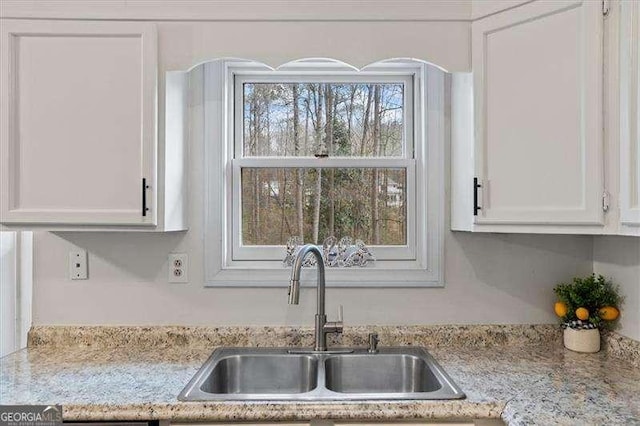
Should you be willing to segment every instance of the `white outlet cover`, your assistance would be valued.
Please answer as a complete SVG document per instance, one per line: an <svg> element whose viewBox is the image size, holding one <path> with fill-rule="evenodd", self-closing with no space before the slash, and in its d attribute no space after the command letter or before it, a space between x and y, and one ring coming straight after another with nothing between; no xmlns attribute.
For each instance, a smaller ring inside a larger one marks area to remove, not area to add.
<svg viewBox="0 0 640 426"><path fill-rule="evenodd" d="M168 283L188 283L188 257L186 253L170 253L168 259L169 263L168 274Z"/></svg>
<svg viewBox="0 0 640 426"><path fill-rule="evenodd" d="M77 249L69 251L69 276L71 280L84 280L88 279L88 263L87 250Z"/></svg>

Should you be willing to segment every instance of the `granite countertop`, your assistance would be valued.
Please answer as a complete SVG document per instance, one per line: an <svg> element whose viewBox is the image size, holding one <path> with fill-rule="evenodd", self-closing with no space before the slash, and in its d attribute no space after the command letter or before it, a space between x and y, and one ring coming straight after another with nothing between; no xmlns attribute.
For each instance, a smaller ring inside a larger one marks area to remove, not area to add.
<svg viewBox="0 0 640 426"><path fill-rule="evenodd" d="M305 344L309 339L309 331L283 332L265 328L249 331L210 329L203 338L202 330L184 329L180 332L154 331L142 338L145 329L125 332L100 330L95 337L90 328L63 331L44 329L32 331L29 348L1 358L0 404L62 404L64 420L122 420L167 419L175 421L249 421L306 420L319 418L353 420L501 418L509 425L539 424L596 425L640 425L640 369L636 363L610 356L604 351L597 354L577 354L564 349L554 328L537 327L490 326L485 328L457 327L453 331L442 327L425 329L387 328L379 330L383 344L387 339L392 344L412 343L426 347L467 395L467 399L451 401L380 401L311 403L267 402L181 402L175 398L206 359L219 341L227 346L278 346L295 342ZM353 345L363 339L364 328L340 343ZM254 336L262 330L260 339Z"/></svg>

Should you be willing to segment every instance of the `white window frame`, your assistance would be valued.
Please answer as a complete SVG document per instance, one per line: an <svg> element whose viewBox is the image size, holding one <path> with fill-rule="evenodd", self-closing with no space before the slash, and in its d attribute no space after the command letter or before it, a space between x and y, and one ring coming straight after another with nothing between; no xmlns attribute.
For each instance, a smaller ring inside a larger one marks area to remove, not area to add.
<svg viewBox="0 0 640 426"><path fill-rule="evenodd" d="M281 264L285 249L272 246L240 246L240 170L245 167L391 167L406 168L407 191L407 244L403 246L375 246L371 249L379 260L364 268L327 268L327 286L443 286L444 172L445 108L444 96L446 78L444 72L422 62L410 60L394 60L377 63L359 71L341 62L329 60L306 60L293 62L274 70L265 65L250 61L220 60L204 64L204 131L206 180L205 185L205 286L286 286L290 271ZM242 85L247 82L395 82L405 84L405 148L401 157L355 158L336 157L319 159L314 157L244 157L242 151ZM311 276L312 271L304 271L305 275Z"/></svg>
<svg viewBox="0 0 640 426"><path fill-rule="evenodd" d="M423 214L416 206L416 192L414 148L413 115L414 98L413 85L414 71L410 74L404 73L358 72L345 75L332 73L322 70L320 75L318 71L286 72L253 72L237 69L233 71L234 97L234 137L229 139L228 152L233 152L232 169L231 225L228 229L228 240L233 243L229 261L269 260L282 261L283 255L283 246L263 245L245 246L241 244L241 169L249 167L276 168L286 167L299 168L324 168L343 167L354 168L365 167L388 168L402 168L406 170L406 192L407 232L405 245L390 246L380 245L375 246L375 254L377 261L396 260L416 260L415 242L416 230L416 216ZM285 83L295 83L395 83L404 85L403 150L401 157L356 157L337 157L327 158L305 157L245 157L243 151L244 144L243 117L243 88L245 83Z"/></svg>

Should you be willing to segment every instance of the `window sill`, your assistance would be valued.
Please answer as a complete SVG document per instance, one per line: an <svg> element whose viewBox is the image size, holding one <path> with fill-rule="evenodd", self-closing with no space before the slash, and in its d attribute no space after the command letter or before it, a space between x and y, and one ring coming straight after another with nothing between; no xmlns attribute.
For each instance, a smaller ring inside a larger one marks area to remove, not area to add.
<svg viewBox="0 0 640 426"><path fill-rule="evenodd" d="M366 267L340 268L326 268L326 287L444 287L444 280L437 272L418 267L417 262L405 261L401 262L390 261L380 262ZM284 287L288 285L291 273L291 268L283 267L282 262L253 262L252 263L263 263L263 266L250 268L245 265L232 265L216 271L211 271L212 273L205 281L205 287ZM315 286L316 274L316 268L303 268L301 286Z"/></svg>

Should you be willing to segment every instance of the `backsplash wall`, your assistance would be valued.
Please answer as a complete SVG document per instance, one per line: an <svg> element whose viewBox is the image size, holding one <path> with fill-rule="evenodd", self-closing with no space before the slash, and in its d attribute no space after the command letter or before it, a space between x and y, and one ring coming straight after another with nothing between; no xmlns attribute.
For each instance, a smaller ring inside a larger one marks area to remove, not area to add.
<svg viewBox="0 0 640 426"><path fill-rule="evenodd" d="M620 333L636 340L640 340L640 238L636 237L612 236L599 236L594 238L594 273L601 274L614 280L620 287L622 293L626 296L620 320Z"/></svg>
<svg viewBox="0 0 640 426"><path fill-rule="evenodd" d="M300 306L287 306L286 283L280 288L203 288L203 184L202 143L190 145L190 232L160 235L115 233L34 233L34 324L93 324L312 325L315 308L315 292L311 289L302 289ZM445 236L445 288L388 288L327 289L327 311L331 320L339 303L344 305L345 324L525 323L555 322L552 310L554 284L578 274L589 274L593 267L593 237L581 236L471 234L447 232ZM164 71L185 69L205 59L232 55L260 59L276 64L295 58L327 56L349 61L357 65L388 57L413 57L430 60L454 71L469 71L469 22L447 22L280 23L166 22L158 24L159 39L160 83L162 88ZM89 281L68 280L67 254L75 244L89 251ZM167 282L167 255L172 252L186 252L189 256L189 284L171 284ZM228 37L230 31L243 33L260 30L260 41L247 41L248 37ZM164 121L160 118L160 143ZM161 90L158 105L164 102ZM334 43L337 36L344 43Z"/></svg>
<svg viewBox="0 0 640 426"><path fill-rule="evenodd" d="M203 288L203 266L201 232L198 220L188 234L140 235L96 233L35 234L34 324L114 324L289 325L312 325L315 308L315 291L302 288L300 306L288 306L286 284L281 288ZM332 318L339 304L344 304L345 324L520 323L545 323L555 321L552 311L553 298L552 288L555 282L591 272L592 238L580 236L504 235L480 235L448 232L446 240L445 288L368 289L329 288L327 292L327 312ZM66 257L73 243L90 251L89 281L70 281L67 276ZM167 284L167 253L188 251L190 280L189 284Z"/></svg>

